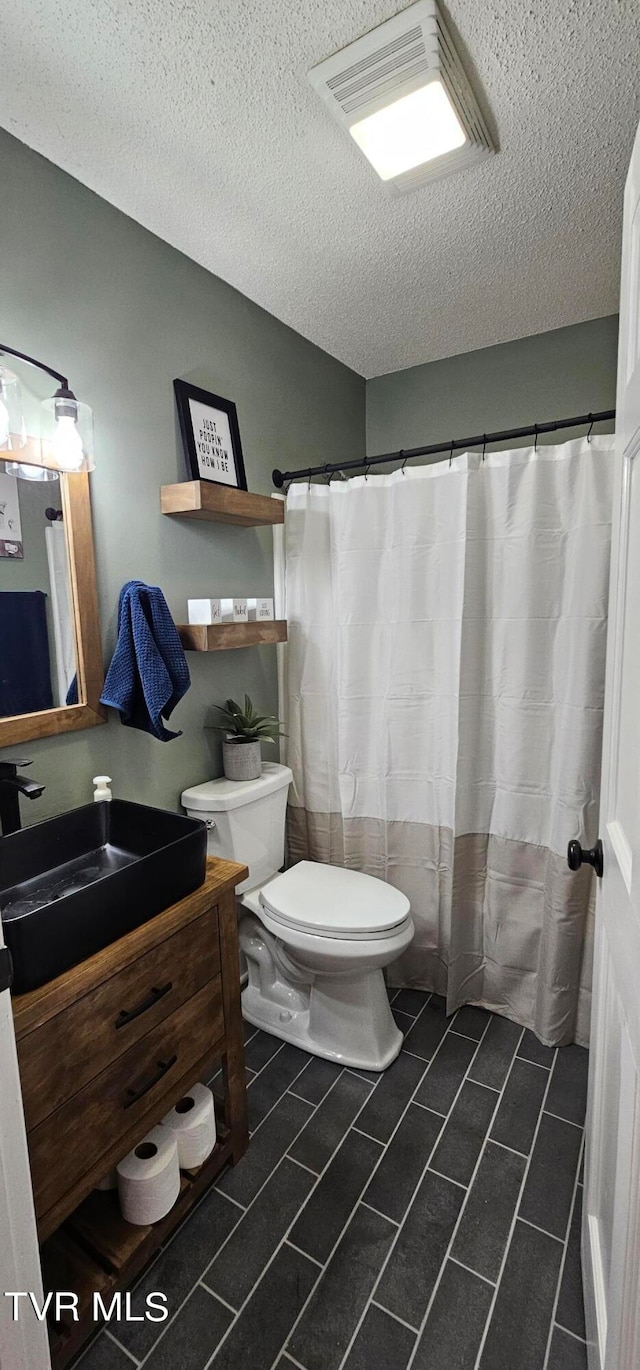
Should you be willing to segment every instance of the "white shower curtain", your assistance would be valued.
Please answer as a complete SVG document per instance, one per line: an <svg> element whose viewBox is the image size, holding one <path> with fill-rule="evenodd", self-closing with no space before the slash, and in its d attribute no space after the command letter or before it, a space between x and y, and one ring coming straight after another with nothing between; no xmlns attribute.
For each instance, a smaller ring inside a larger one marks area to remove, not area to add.
<svg viewBox="0 0 640 1370"><path fill-rule="evenodd" d="M56 703L61 706L65 704L69 688L76 673L76 652L68 553L65 528L62 520L47 524L45 535L51 597L50 603L55 647L56 679Z"/></svg>
<svg viewBox="0 0 640 1370"><path fill-rule="evenodd" d="M597 835L612 489L611 437L548 447L462 457L385 476L319 485L293 484L286 500L286 597L289 626L286 673L287 759L295 774L288 820L290 854L362 869L395 885L411 898L415 940L391 970L392 982L434 990L446 996L449 1011L468 1001L507 1014L552 1044L587 1039L590 1002L589 936L593 890L590 867L571 875L566 866L566 842L576 835L589 845Z"/></svg>

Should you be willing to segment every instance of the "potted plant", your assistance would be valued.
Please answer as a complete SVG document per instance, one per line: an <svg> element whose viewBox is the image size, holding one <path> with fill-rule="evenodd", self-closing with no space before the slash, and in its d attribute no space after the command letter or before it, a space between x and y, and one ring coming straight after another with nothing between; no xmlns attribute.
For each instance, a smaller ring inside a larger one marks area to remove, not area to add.
<svg viewBox="0 0 640 1370"><path fill-rule="evenodd" d="M222 720L218 728L224 735L222 747L225 778L235 781L245 781L259 778L262 770L261 741L274 743L281 734L279 720L271 716L263 716L256 712L249 696L245 693L243 710L233 699L228 699L224 707L216 706Z"/></svg>

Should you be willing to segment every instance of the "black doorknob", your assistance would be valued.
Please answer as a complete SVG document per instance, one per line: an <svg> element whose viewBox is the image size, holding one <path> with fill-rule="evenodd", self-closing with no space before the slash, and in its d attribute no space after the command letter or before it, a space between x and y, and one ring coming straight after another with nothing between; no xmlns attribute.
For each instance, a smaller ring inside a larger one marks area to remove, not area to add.
<svg viewBox="0 0 640 1370"><path fill-rule="evenodd" d="M573 871L577 871L583 863L590 864L600 879L603 874L603 847L602 842L599 838L593 847L587 850L582 848L578 840L574 839L568 842L567 861L569 868Z"/></svg>

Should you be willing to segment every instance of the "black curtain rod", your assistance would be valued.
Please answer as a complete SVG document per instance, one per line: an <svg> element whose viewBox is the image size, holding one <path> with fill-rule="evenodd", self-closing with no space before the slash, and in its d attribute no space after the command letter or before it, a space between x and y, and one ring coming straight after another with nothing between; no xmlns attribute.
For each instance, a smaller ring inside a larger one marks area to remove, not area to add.
<svg viewBox="0 0 640 1370"><path fill-rule="evenodd" d="M327 475L365 467L367 471L371 466L397 461L405 462L414 458L445 453L451 455L454 451L486 446L520 438L533 437L563 429L590 425L590 429L596 423L615 419L615 408L531 426L504 430L499 432L485 433L464 439L407 449L346 462L337 462L284 472L276 468L272 473L273 484L278 488L282 488L284 484L301 478L308 479L316 475Z"/></svg>

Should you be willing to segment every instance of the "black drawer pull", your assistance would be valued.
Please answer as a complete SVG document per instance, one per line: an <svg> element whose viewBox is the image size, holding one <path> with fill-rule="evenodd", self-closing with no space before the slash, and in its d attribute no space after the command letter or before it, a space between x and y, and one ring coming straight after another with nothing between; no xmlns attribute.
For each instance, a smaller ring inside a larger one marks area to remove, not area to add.
<svg viewBox="0 0 640 1370"><path fill-rule="evenodd" d="M126 1025L155 1005L161 999L172 989L172 982L168 982L159 988L154 987L147 998L136 1007L130 1011L122 1010L115 1022L115 1028L118 1029Z"/></svg>
<svg viewBox="0 0 640 1370"><path fill-rule="evenodd" d="M159 1061L157 1069L153 1076L142 1085L139 1089L135 1090L130 1088L126 1090L127 1097L122 1107L126 1109L138 1101L151 1090L156 1083L173 1067L177 1060L177 1054L165 1061Z"/></svg>

